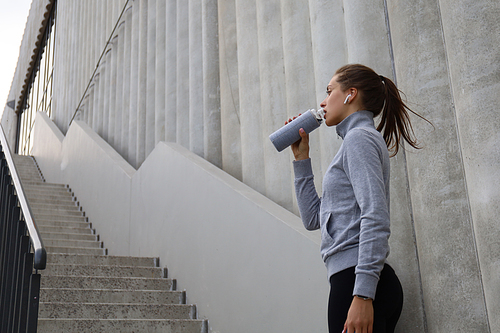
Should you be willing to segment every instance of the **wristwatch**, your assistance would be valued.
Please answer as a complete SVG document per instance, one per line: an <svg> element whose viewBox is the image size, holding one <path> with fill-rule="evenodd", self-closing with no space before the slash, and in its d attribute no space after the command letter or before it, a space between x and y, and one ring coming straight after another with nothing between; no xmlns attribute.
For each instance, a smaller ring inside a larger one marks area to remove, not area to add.
<svg viewBox="0 0 500 333"><path fill-rule="evenodd" d="M361 299L366 301L367 300L371 300L372 298L359 295L354 295L357 297Z"/></svg>

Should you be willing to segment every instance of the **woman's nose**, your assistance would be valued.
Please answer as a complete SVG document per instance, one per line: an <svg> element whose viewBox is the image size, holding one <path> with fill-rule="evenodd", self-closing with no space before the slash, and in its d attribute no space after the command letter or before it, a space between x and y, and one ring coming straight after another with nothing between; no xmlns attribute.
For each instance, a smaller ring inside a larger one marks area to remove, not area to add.
<svg viewBox="0 0 500 333"><path fill-rule="evenodd" d="M326 97L325 100L323 100L320 105L320 107L324 108L326 105L325 101L326 101Z"/></svg>

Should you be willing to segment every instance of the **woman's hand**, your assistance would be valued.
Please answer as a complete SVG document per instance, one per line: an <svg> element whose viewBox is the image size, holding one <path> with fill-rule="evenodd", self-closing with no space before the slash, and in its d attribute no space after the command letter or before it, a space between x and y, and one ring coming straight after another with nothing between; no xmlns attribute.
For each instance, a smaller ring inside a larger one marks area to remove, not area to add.
<svg viewBox="0 0 500 333"><path fill-rule="evenodd" d="M373 321L374 319L373 302L370 298L369 300L364 300L358 297L354 296L348 314L347 319L344 325L343 333L373 333Z"/></svg>
<svg viewBox="0 0 500 333"><path fill-rule="evenodd" d="M291 145L291 148L294 155L296 161L307 159L309 158L309 136L301 127L299 131L299 132L301 139ZM294 119L290 119L284 124L287 124L297 117L292 118Z"/></svg>

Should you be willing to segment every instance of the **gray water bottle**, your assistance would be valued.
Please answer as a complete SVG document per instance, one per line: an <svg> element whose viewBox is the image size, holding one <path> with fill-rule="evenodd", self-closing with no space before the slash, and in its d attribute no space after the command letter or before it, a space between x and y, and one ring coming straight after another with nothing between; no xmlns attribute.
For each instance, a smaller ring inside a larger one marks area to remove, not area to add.
<svg viewBox="0 0 500 333"><path fill-rule="evenodd" d="M321 125L325 113L322 108L317 110L313 109L308 110L304 113L292 121L282 127L278 130L271 134L269 137L271 141L274 145L276 149L280 152L301 138L299 132L300 128L303 128L306 133L310 133Z"/></svg>

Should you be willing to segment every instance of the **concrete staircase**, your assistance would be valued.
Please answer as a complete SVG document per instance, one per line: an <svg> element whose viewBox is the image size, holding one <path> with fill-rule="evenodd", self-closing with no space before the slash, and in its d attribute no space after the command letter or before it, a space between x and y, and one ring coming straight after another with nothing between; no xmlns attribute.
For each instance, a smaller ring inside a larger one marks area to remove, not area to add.
<svg viewBox="0 0 500 333"><path fill-rule="evenodd" d="M186 304L186 295L184 291L176 291L176 280L167 278L167 269L159 267L159 258L141 258L108 256L102 242L92 227L68 186L46 183L33 157L15 155L14 160L48 255L47 269L42 272L38 328L38 332L153 332L204 333L208 332L208 321L196 319L196 306Z"/></svg>

